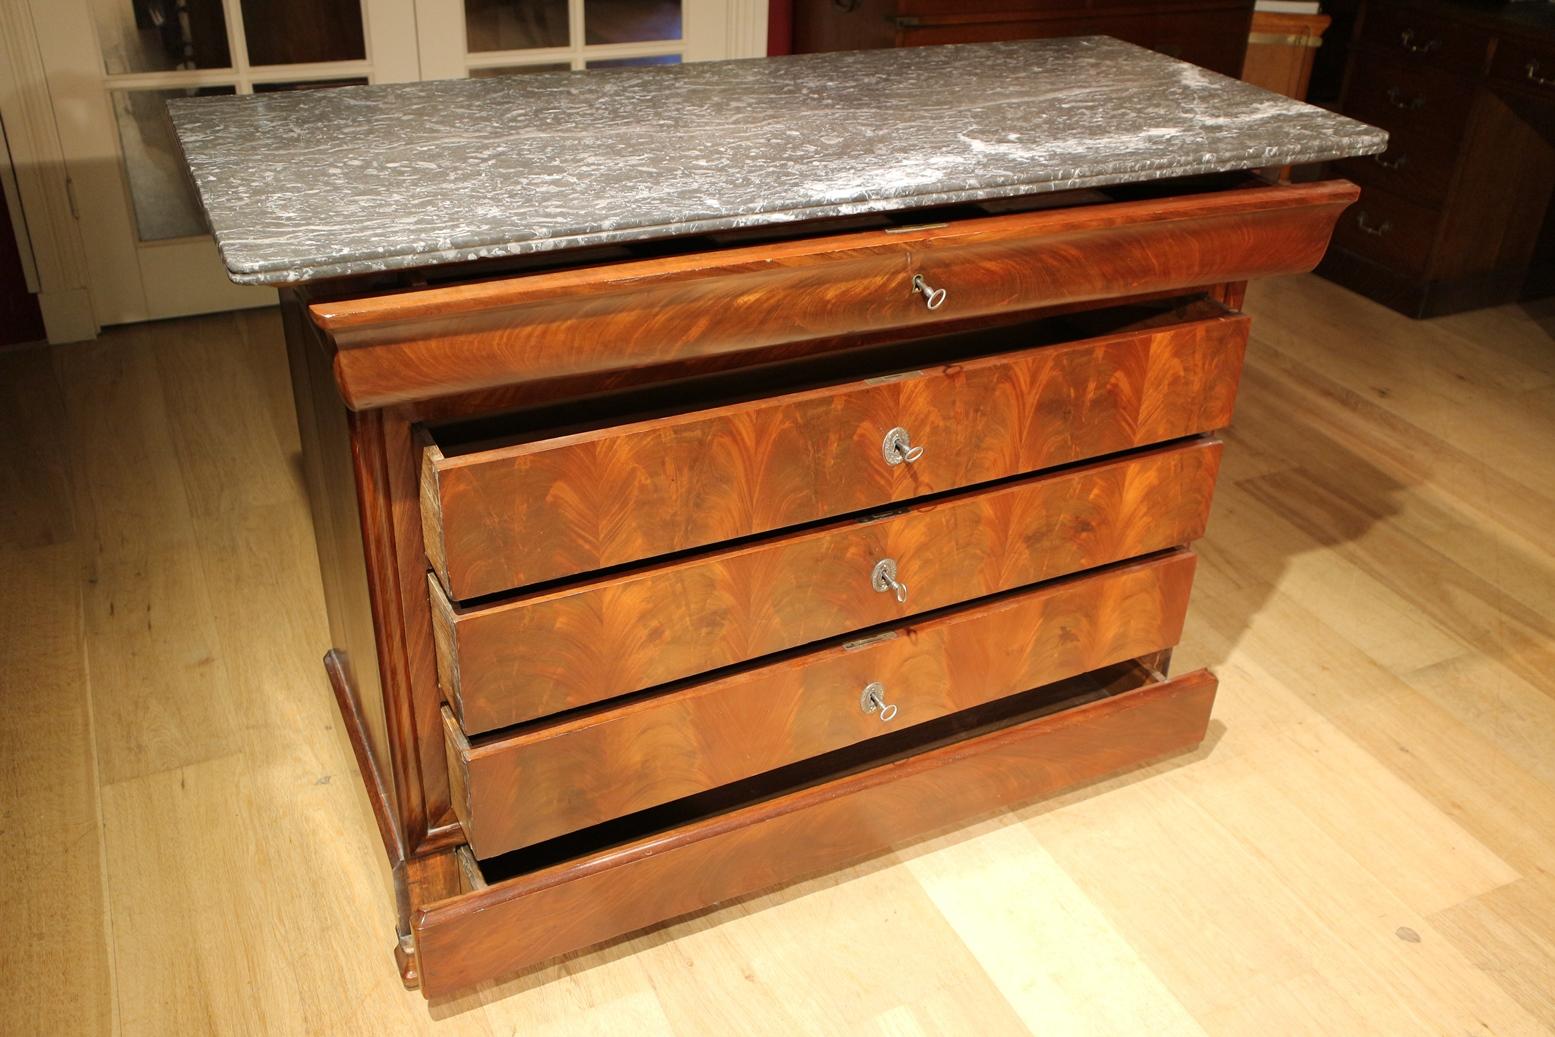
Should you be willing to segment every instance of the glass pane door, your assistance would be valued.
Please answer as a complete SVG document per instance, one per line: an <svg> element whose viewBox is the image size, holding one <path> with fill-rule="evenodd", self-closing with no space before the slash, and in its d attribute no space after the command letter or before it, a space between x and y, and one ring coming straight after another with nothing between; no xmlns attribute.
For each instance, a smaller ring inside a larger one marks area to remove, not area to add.
<svg viewBox="0 0 1555 1037"><path fill-rule="evenodd" d="M421 64L424 78L481 77L543 71L663 64L764 54L766 0L418 0L418 22L421 26ZM760 39L746 39L730 29L759 21L761 25Z"/></svg>
<svg viewBox="0 0 1555 1037"><path fill-rule="evenodd" d="M682 0L462 0L468 54L465 66L473 76L541 69L598 67L604 65L678 63L682 58Z"/></svg>
<svg viewBox="0 0 1555 1037"><path fill-rule="evenodd" d="M78 210L89 243L93 303L99 323L109 324L274 302L274 290L233 286L223 272L173 133L165 102L176 97L326 88L386 79L416 79L413 12L391 0L64 0L39 10L40 35Z"/></svg>

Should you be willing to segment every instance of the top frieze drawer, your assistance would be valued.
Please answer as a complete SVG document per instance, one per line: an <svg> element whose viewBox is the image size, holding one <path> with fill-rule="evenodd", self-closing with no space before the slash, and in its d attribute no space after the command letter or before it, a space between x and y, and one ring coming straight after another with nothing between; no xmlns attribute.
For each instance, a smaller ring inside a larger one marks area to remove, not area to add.
<svg viewBox="0 0 1555 1037"><path fill-rule="evenodd" d="M1348 181L1277 185L977 217L917 227L864 231L620 262L311 304L311 316L335 345L334 368L346 405L357 411L539 381L690 362L835 337L901 330L921 334L955 321L1311 270L1321 258L1338 215L1359 193Z"/></svg>

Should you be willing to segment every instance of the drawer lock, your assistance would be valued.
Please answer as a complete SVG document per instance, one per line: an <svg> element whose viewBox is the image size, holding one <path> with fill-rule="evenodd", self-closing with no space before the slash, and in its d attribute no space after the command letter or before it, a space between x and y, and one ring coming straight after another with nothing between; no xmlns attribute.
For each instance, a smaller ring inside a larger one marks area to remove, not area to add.
<svg viewBox="0 0 1555 1037"><path fill-rule="evenodd" d="M913 446L910 441L910 435L904 427L897 426L887 432L882 443L882 453L887 464L893 466L917 461L922 455L924 450L923 446Z"/></svg>
<svg viewBox="0 0 1555 1037"><path fill-rule="evenodd" d="M889 722L897 715L898 707L894 704L887 704L884 700L884 686L879 682L870 682L863 690L860 701L862 711L866 714L872 714L878 711L882 722Z"/></svg>
<svg viewBox="0 0 1555 1037"><path fill-rule="evenodd" d="M908 586L896 580L898 571L896 560L887 557L876 564L871 575L871 584L876 592L894 591L896 599L899 603L905 603L908 595Z"/></svg>
<svg viewBox="0 0 1555 1037"><path fill-rule="evenodd" d="M945 301L948 292L943 288L932 288L926 282L922 274L913 276L912 286L913 291L922 295L929 310L937 310Z"/></svg>

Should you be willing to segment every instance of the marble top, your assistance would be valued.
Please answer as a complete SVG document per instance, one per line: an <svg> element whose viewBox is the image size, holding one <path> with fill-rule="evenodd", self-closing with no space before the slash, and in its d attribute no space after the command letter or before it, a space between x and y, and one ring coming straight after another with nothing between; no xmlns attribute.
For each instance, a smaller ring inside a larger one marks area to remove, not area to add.
<svg viewBox="0 0 1555 1037"><path fill-rule="evenodd" d="M1335 158L1382 151L1385 132L1112 38L1081 38L902 49L175 100L168 106L231 279L244 283L274 284L698 232Z"/></svg>

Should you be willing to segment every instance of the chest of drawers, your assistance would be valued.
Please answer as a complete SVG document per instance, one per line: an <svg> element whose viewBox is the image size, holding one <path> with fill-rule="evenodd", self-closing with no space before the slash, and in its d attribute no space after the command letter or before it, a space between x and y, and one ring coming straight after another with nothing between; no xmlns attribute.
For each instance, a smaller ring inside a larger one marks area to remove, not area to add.
<svg viewBox="0 0 1555 1037"><path fill-rule="evenodd" d="M1381 147L1369 128L1146 54L1150 73L1289 111L1280 143L1199 141L1194 154L1229 148L1216 172L1156 159L1158 176L1112 172L1091 185L957 186L854 210L586 240L592 230L517 257L427 256L445 235L391 258L297 260L281 294L303 453L331 627L326 667L391 866L401 972L433 998L728 900L846 865L987 813L1191 748L1204 737L1217 684L1208 671L1168 676L1206 523L1249 333L1239 305L1247 279L1312 269L1357 190L1345 181L1276 186L1242 167ZM177 111L197 179L221 150ZM239 261L258 231L231 234L235 276L264 279L271 268ZM201 182L221 238L230 186ZM1075 48L1035 46L978 53L1028 61ZM211 132L228 135L247 108L231 108ZM1146 53L1121 44L1080 42L1131 59ZM434 90L530 90L488 82ZM958 124L945 139L961 147L975 131Z"/></svg>
<svg viewBox="0 0 1555 1037"><path fill-rule="evenodd" d="M1181 629L1222 448L1214 433L1230 422L1249 325L1235 308L1246 278L1313 267L1354 188L1339 182L1285 188L1244 180L1159 185L1160 198L1075 197L1076 205L1010 214L974 204L940 212L931 226L874 227L391 292L288 291L294 365L325 543L347 541L324 565L365 586L372 622L342 623L329 664L348 715L362 715L360 756L397 770L368 784L419 792L384 821L397 834L409 805L418 849L404 858L406 968L434 995L678 914L858 859L966 818L1193 746L1204 734L1216 684L1208 673L1163 676ZM535 307L550 314L544 348L504 348L503 335L531 333L511 315ZM364 696L358 661L368 658L381 685ZM774 297L748 274L772 261ZM345 487L327 473L351 465L355 476ZM353 579L355 533L367 565Z"/></svg>
<svg viewBox="0 0 1555 1037"><path fill-rule="evenodd" d="M1555 273L1555 216L1548 205L1555 188L1555 12L1547 4L1469 5L1433 0L1366 0L1353 35L1341 106L1345 112L1390 132L1387 152L1339 162L1337 172L1363 186L1364 198L1341 222L1321 273L1413 317L1431 317L1548 293Z"/></svg>

